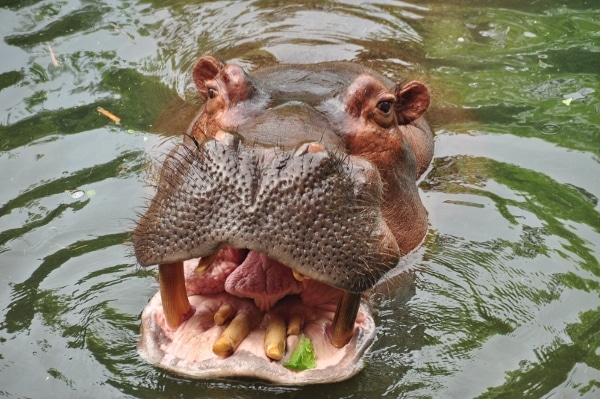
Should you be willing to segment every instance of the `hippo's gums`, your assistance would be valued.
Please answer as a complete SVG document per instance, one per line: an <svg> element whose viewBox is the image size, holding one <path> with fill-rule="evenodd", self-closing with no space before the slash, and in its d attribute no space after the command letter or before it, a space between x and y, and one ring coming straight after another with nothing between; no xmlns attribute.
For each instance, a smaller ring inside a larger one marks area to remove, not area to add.
<svg viewBox="0 0 600 399"><path fill-rule="evenodd" d="M417 80L397 85L371 70L349 63L282 66L247 74L240 66L223 64L211 57L202 57L193 68L193 79L205 103L184 137L183 142L170 151L163 165L156 194L133 233L135 255L142 266L159 264L160 291L143 311L139 351L149 362L177 373L194 377L256 377L283 384L302 384L338 381L356 374L362 368L362 358L374 339L375 327L368 306L361 302L363 295L399 263L400 258L419 245L427 232L427 216L418 194L416 181L429 166L433 153L433 134L422 116L429 104L429 91ZM298 344L310 349L301 354Z"/></svg>

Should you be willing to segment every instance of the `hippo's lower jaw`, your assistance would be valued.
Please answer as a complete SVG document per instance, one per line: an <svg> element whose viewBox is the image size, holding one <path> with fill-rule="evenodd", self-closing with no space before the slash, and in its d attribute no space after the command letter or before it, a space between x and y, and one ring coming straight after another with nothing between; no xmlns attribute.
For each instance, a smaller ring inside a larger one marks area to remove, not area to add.
<svg viewBox="0 0 600 399"><path fill-rule="evenodd" d="M156 294L143 311L141 333L138 349L142 357L151 363L181 375L198 378L225 377L245 377L258 378L281 384L310 384L340 381L351 377L362 369L364 356L374 339L375 326L367 305L361 303L346 345L332 345L332 326L344 295L342 291L302 276L291 269L255 251L239 250L225 246L211 259L191 259L183 263L185 283L190 309L182 317L187 319L174 329L169 322L160 294ZM315 363L304 370L293 369L288 363L302 336L307 337L313 345Z"/></svg>

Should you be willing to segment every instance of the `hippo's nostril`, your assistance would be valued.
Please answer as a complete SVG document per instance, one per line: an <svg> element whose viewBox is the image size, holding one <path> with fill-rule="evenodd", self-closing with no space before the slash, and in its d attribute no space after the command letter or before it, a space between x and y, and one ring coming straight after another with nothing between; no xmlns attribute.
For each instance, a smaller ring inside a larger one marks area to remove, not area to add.
<svg viewBox="0 0 600 399"><path fill-rule="evenodd" d="M326 150L322 143L316 142L311 142L309 143L305 143L300 146L299 147L296 151L294 155L297 156L302 156L308 153L314 154L315 153L322 152L326 152Z"/></svg>

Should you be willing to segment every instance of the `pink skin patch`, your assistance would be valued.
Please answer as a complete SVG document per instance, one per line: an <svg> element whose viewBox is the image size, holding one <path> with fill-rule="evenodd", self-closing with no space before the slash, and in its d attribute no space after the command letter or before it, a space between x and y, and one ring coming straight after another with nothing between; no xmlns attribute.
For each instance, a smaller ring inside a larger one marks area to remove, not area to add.
<svg viewBox="0 0 600 399"><path fill-rule="evenodd" d="M375 324L366 305L361 304L355 324L354 335L346 346L338 349L331 344L330 332L335 310L340 296L339 290L313 280L297 281L289 268L259 253L243 251L225 247L220 252L210 268L200 275L196 271L199 259L184 262L188 299L196 312L174 331L166 324L159 292L152 298L142 313L142 323L138 351L143 358L157 366L181 375L197 378L252 377L286 385L329 383L347 379L359 372L363 366L363 356L374 340ZM252 330L230 357L219 357L211 349L227 325L217 326L213 318L215 313L224 304L231 304L236 312L243 312L250 316ZM305 321L300 335L289 335L286 339L286 351L282 360L276 362L265 355L264 340L267 323L274 316L279 316L288 322L292 316L300 313ZM309 338L314 348L316 368L302 371L289 370L284 366L302 335Z"/></svg>

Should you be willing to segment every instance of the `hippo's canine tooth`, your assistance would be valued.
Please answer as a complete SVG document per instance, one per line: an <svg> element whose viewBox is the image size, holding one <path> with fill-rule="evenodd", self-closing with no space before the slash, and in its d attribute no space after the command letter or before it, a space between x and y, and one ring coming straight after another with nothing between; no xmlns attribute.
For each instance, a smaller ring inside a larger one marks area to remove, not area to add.
<svg viewBox="0 0 600 399"><path fill-rule="evenodd" d="M215 260L219 252L219 250L218 250L213 253L207 256L200 258L200 259L196 268L195 271L196 274L201 275L205 273Z"/></svg>
<svg viewBox="0 0 600 399"><path fill-rule="evenodd" d="M184 277L184 269L183 262L178 262L171 264L159 264L159 281L162 305L167 323L171 328L176 329L183 322L193 314L194 310L190 304L187 295Z"/></svg>
<svg viewBox="0 0 600 399"><path fill-rule="evenodd" d="M286 327L284 319L274 314L269 321L266 330L264 341L264 349L267 356L271 359L276 361L281 360L285 353L286 345Z"/></svg>
<svg viewBox="0 0 600 399"><path fill-rule="evenodd" d="M243 312L239 312L233 319L213 345L213 353L221 357L227 357L233 354L235 350L239 345L247 336L251 329L251 325L249 315Z"/></svg>
<svg viewBox="0 0 600 399"><path fill-rule="evenodd" d="M293 275L296 280L301 282L302 281L306 279L309 279L309 277L307 277L299 272L293 269L292 270Z"/></svg>
<svg viewBox="0 0 600 399"><path fill-rule="evenodd" d="M226 303L221 305L217 312L215 312L214 317L213 316L216 325L219 326L223 325L233 317L235 310L233 306L230 303Z"/></svg>
<svg viewBox="0 0 600 399"><path fill-rule="evenodd" d="M294 313L291 317L288 324L287 331L287 335L299 335L303 327L304 321L304 316L300 313Z"/></svg>
<svg viewBox="0 0 600 399"><path fill-rule="evenodd" d="M338 304L332 325L332 336L331 341L333 345L338 348L341 348L349 342L354 332L354 326L358 312L361 298L361 294L344 291Z"/></svg>

